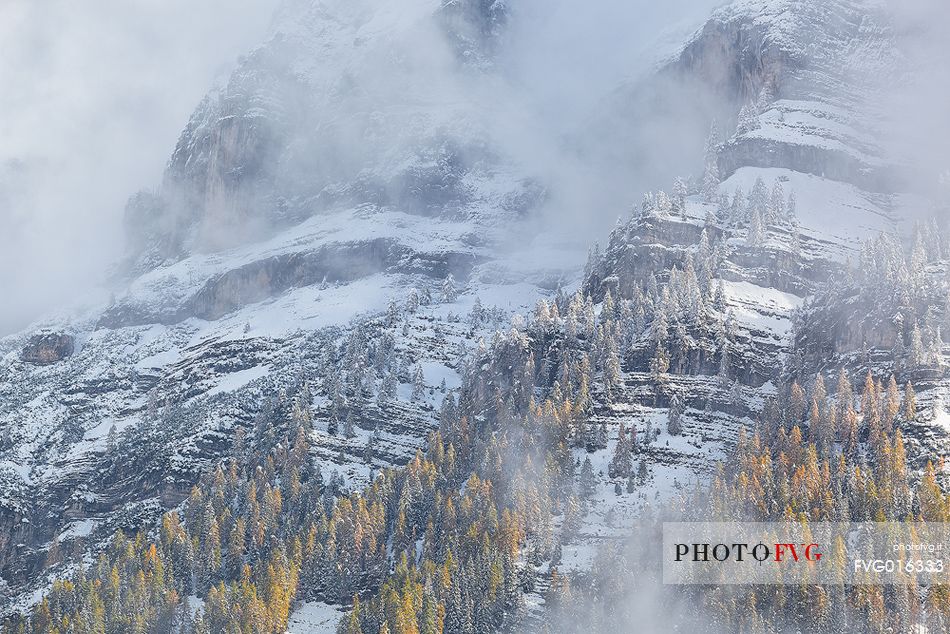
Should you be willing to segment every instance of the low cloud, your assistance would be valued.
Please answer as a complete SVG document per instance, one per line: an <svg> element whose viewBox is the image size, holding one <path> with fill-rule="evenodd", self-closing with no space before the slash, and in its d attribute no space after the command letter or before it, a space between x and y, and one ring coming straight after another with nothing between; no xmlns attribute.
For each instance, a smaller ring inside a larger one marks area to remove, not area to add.
<svg viewBox="0 0 950 634"><path fill-rule="evenodd" d="M103 0L93 4L58 0L5 0L0 6L0 292L0 335L20 328L43 311L81 297L81 293L103 277L105 267L122 251L121 214L128 195L136 189L158 185L165 162L192 109L217 78L225 77L238 55L263 39L276 0Z"/></svg>

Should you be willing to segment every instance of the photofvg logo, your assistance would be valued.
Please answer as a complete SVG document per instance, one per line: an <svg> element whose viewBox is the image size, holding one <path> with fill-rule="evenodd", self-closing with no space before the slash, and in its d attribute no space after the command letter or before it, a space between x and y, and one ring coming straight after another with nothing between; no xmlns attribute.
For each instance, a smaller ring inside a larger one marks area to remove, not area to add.
<svg viewBox="0 0 950 634"><path fill-rule="evenodd" d="M752 560L761 563L772 561L776 563L789 562L799 563L803 561L812 562L820 561L822 556L819 544L815 543L776 543L771 545L760 542L754 545L746 543L720 543L712 544L708 543L679 543L675 545L677 563L689 557L694 562L708 562L712 560L720 563L733 559L737 562Z"/></svg>
<svg viewBox="0 0 950 634"><path fill-rule="evenodd" d="M950 561L945 567L942 556L950 546L950 524L894 523L690 523L676 522L663 525L663 583L675 584L731 585L744 584L919 584L950 583Z"/></svg>

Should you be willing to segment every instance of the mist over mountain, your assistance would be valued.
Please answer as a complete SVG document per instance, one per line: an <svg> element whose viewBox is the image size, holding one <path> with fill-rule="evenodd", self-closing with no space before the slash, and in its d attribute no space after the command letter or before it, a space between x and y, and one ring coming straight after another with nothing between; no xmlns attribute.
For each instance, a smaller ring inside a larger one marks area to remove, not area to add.
<svg viewBox="0 0 950 634"><path fill-rule="evenodd" d="M5 298L0 341L0 594L4 631L391 633L683 631L942 631L950 612L939 587L829 591L820 586L696 591L664 585L655 547L664 520L843 522L950 519L943 460L950 438L945 328L950 325L949 129L944 114L947 9L940 3L869 0L749 0L644 4L520 0L284 0L275 6L120 3L98 12L60 4L48 19L24 2L4 7L1 87L18 86L0 105L0 272Z"/></svg>
<svg viewBox="0 0 950 634"><path fill-rule="evenodd" d="M213 82L227 75L238 57L263 37L276 1L230 2L99 2L94 9L56 0L40 3L12 0L0 6L0 201L0 263L0 280L5 296L0 332L7 335L46 312L78 299L103 280L106 268L122 254L121 212L131 190L156 185L185 118Z"/></svg>

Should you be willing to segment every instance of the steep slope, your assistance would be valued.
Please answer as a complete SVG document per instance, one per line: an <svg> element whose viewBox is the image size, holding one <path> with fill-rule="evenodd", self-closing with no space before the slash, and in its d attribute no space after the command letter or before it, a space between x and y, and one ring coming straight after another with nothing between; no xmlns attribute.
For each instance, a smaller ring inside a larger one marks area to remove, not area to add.
<svg viewBox="0 0 950 634"><path fill-rule="evenodd" d="M456 320L479 293L489 308L530 305L541 285L557 283L559 264L536 275L498 263L498 246L543 198L543 191L522 168L495 152L485 124L492 111L469 87L490 82L493 42L506 17L501 3L425 1L395 7L375 2L289 2L281 9L268 42L245 57L225 87L210 94L197 108L169 162L162 188L132 196L128 206L129 258L119 270L115 292L90 298L87 307L54 315L0 342L2 404L0 574L16 593L37 583L47 550L56 538L78 551L120 526L148 525L157 511L179 503L197 477L228 452L235 426L250 426L268 398L298 381L315 358L337 358L336 346L357 318L383 313L391 303L454 303L460 289L471 291L457 308L438 309L445 324L409 323L396 346L405 362L388 369L399 383L412 383L416 363L436 389L443 374L449 383L457 360L453 338L472 344L476 331ZM406 462L433 423L433 403L408 402L409 387L399 390L401 405L360 409L357 428L382 433L376 453L378 465ZM351 487L365 478L364 441L322 439L318 458L352 476ZM382 390L383 377L372 376L368 390Z"/></svg>
<svg viewBox="0 0 950 634"><path fill-rule="evenodd" d="M503 247L544 200L544 184L500 149L491 125L494 42L509 18L504 3L413 0L396 7L367 1L314 3L301 0L285 5L269 42L249 55L225 87L202 102L181 136L160 191L135 195L128 206L130 253L117 296L0 341L0 573L18 599L28 601L54 542L83 552L116 529L150 525L161 510L179 505L196 479L231 451L237 431L280 426L273 399L310 385L314 463L344 479L343 488L360 487L377 468L407 462L438 422L437 406L460 382L467 351L558 287L582 277L570 256L532 268ZM869 1L743 0L718 11L675 57L619 98L670 100L687 93L704 95L699 104L738 121L735 133L708 146L703 185L685 182L654 196L615 229L603 251L592 257L580 286L603 315L607 292L632 325L621 337L618 376L592 384L590 428L604 429L606 442L579 442L573 457L592 460L597 486L578 538L564 545L563 568L584 571L603 537L622 537L629 521L648 501L672 499L680 488L705 477L742 428L753 425L784 379L847 363L862 338L848 332L815 344L797 311L805 305L814 321L834 321L845 299L824 292L826 283L859 258L862 241L897 227L903 204L897 162L883 154L872 131L883 121L873 108L876 91L899 70L901 57L880 7ZM623 493L628 477L610 471L621 425L640 434L645 475L635 493ZM946 389L942 358L930 372L921 400L927 405ZM803 350L803 365L789 372L789 352ZM682 433L667 430L671 409L681 416ZM938 437L934 428L922 418L914 434ZM565 331L572 299L560 296ZM884 358L870 369L882 376L892 368ZM856 362L846 366L856 376L869 368ZM934 279L944 270L933 255ZM544 610L534 594L532 614Z"/></svg>
<svg viewBox="0 0 950 634"><path fill-rule="evenodd" d="M737 129L723 141L716 133L707 142L704 180L675 182L671 192L652 195L612 232L606 248L590 260L583 288L597 302L607 297L633 317L633 333L620 329L622 369L613 390L594 389L592 426L605 426L610 442L574 452L577 465L589 458L599 482L579 535L564 546L560 569L587 574L606 538L625 538L630 521L646 506L704 481L741 429L775 420L770 403L795 378L812 391L817 372L832 382L841 367L857 386L869 372L884 385L892 375L919 388L920 415L904 425L916 470L945 452L946 353L939 331L947 315L944 270L946 227L935 223L919 233L912 258L910 220L943 214L926 201L900 192L908 185L904 158L887 154L876 131L888 128L888 114L877 108L885 84L902 80L908 70L884 6L875 2L746 2L725 6L647 83L624 92L635 113L646 98L654 109L670 105L671 117L688 116L689 108L731 109ZM624 428L636 430L635 464L643 462L632 487L610 467ZM870 280L877 277L918 289L909 297ZM706 96L701 106L668 103L696 91ZM865 243L893 233L887 248L866 249ZM683 430L674 434L666 429L672 417ZM538 596L534 614L544 614L543 600ZM916 274L899 273L904 260ZM852 285L853 276L869 280Z"/></svg>
<svg viewBox="0 0 950 634"><path fill-rule="evenodd" d="M284 5L269 41L246 57L224 88L209 95L195 112L170 159L163 187L157 196L142 194L130 203L128 222L135 256L146 250L146 264L160 258L252 240L269 227L291 224L317 213L367 205L396 208L420 216L476 220L488 208L504 209L518 215L533 203L531 187L505 158L495 155L487 129L490 104L477 101L469 86L480 79L492 81L475 63L488 57L494 32L504 20L504 5L467 2L442 4L435 0L412 0L395 9L372 2L297 2ZM472 82L456 76L457 72L471 73Z"/></svg>

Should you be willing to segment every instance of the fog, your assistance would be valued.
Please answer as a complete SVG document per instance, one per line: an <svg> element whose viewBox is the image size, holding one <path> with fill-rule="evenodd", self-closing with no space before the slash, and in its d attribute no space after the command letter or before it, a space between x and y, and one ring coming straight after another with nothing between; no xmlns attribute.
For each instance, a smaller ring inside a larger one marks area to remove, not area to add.
<svg viewBox="0 0 950 634"><path fill-rule="evenodd" d="M505 61L508 73L521 83L530 99L540 120L553 130L559 129L566 133L580 129L606 96L619 87L637 79L665 57L674 53L697 27L722 0L672 0L663 3L627 2L620 0L601 0L595 3L580 3L575 0L527 0L517 4Z"/></svg>
<svg viewBox="0 0 950 634"><path fill-rule="evenodd" d="M107 268L123 251L122 209L131 192L160 185L162 170L192 109L211 86L224 80L240 54L262 42L277 0L171 0L105 0L92 7L63 0L14 0L0 6L0 282L4 304L0 313L0 335L17 329L47 311L73 302L104 278ZM616 202L632 195L633 187L612 188L619 174L602 170L586 172L582 160L563 151L564 139L582 137L593 111L611 91L647 71L661 53L653 47L665 32L672 43L701 21L718 0L676 0L659 8L651 3L608 0L592 5L574 0L518 2L499 62L505 94L488 96L507 112L492 132L507 152L561 188L554 192L565 218L575 218L593 235L602 229L588 215L616 216ZM428 39L414 44L427 50L411 52L424 62L425 92L443 91L446 102L471 90L446 76L445 51ZM374 97L386 100L407 88L385 76L384 64L380 73L366 72ZM316 162L346 164L346 157L323 157ZM355 147L344 138L338 147ZM433 83L433 66L441 66Z"/></svg>
<svg viewBox="0 0 950 634"><path fill-rule="evenodd" d="M947 63L950 45L950 4L942 0L890 0L889 5L895 16L895 30L901 49L906 56L905 66L913 71L909 79L893 84L886 91L882 102L889 123L883 131L883 142L888 153L909 164L913 186L926 196L941 195L932 188L942 185L945 193L950 181L950 88L950 67Z"/></svg>
<svg viewBox="0 0 950 634"><path fill-rule="evenodd" d="M723 0L672 0L662 3L604 0L587 4L571 0L529 0L519 3L504 61L513 85L522 89L527 118L534 122L537 137L558 140L557 150L538 154L531 160L553 172L554 204L572 232L582 229L582 239L595 240L628 208L638 203L643 190L669 187L674 176L701 167L701 149L712 111L681 113L690 120L678 121L679 130L641 109L632 97L640 82L665 61L672 57ZM679 135L681 131L689 131L688 142ZM643 162L644 154L650 153L649 165Z"/></svg>
<svg viewBox="0 0 950 634"><path fill-rule="evenodd" d="M0 334L15 330L47 310L75 300L96 283L122 250L121 215L127 196L137 189L159 184L162 170L193 107L214 82L225 77L240 53L262 40L276 0L97 0L93 3L64 0L4 0L0 5Z"/></svg>
<svg viewBox="0 0 950 634"><path fill-rule="evenodd" d="M159 187L164 166L191 111L209 88L225 80L240 54L263 42L277 0L101 0L92 5L59 0L8 0L0 5L0 298L0 334L16 330L48 310L81 299L123 252L122 213L127 196L140 189ZM384 102L420 96L447 103L472 97L491 107L491 121L482 122L493 142L551 188L545 223L560 226L582 243L602 237L615 218L637 202L644 189L669 188L672 175L697 172L705 127L716 112L687 90L670 101L679 109L661 114L625 111L624 93L679 46L721 0L622 1L524 0L510 3L512 14L493 80L475 88L444 59L448 49L427 33L407 50L413 69L397 78L383 62L377 70L362 69L365 91L335 112L353 116L351 131L335 120L323 128L333 135L311 138L313 154L292 167L302 173L318 168L337 173L353 165L357 171L387 143L405 143L414 128L395 118L381 119L389 127L368 143L362 113L375 118L373 99ZM891 150L918 159L926 172L947 172L947 70L942 68L949 17L943 0L892 3L897 11L896 30L908 46L909 63L923 69L920 81L884 97L882 103L899 123L883 131ZM362 11L376 3L328 1L335 11Z"/></svg>
<svg viewBox="0 0 950 634"><path fill-rule="evenodd" d="M122 214L128 196L137 190L159 188L164 167L191 112L208 89L225 81L240 55L264 40L277 0L97 0L92 4L67 0L0 0L0 336L16 331L44 313L82 299L103 280L124 249ZM624 97L723 0L596 0L510 0L513 14L492 75L459 72L448 43L434 27L417 31L403 57L404 74L393 72L388 45L363 56L359 89L349 94L317 95L337 110L308 109L300 118L308 125L295 146L298 163L267 167L287 179L317 175L343 180L388 153L400 161L418 139L418 124L400 112L438 103L448 129L461 101L496 149L545 183L551 194L540 222L557 227L583 245L605 236L614 219L639 201L643 189L669 188L671 176L700 168L698 153L716 106L695 99L691 87L663 86L680 108L656 118L648 111L626 111ZM906 158L925 185L950 177L948 105L950 101L950 71L946 66L950 18L947 0L890 0L897 13L895 27L916 76L880 97L884 128L876 131L889 156ZM669 594L649 579L622 596L629 606L629 631L665 631L668 621L646 618ZM213 243L228 244L249 234L222 237L221 214L201 217ZM408 0L326 0L343 6L392 2L398 12ZM516 248L525 246L525 235L511 235ZM619 581L630 580L630 571L618 566Z"/></svg>

